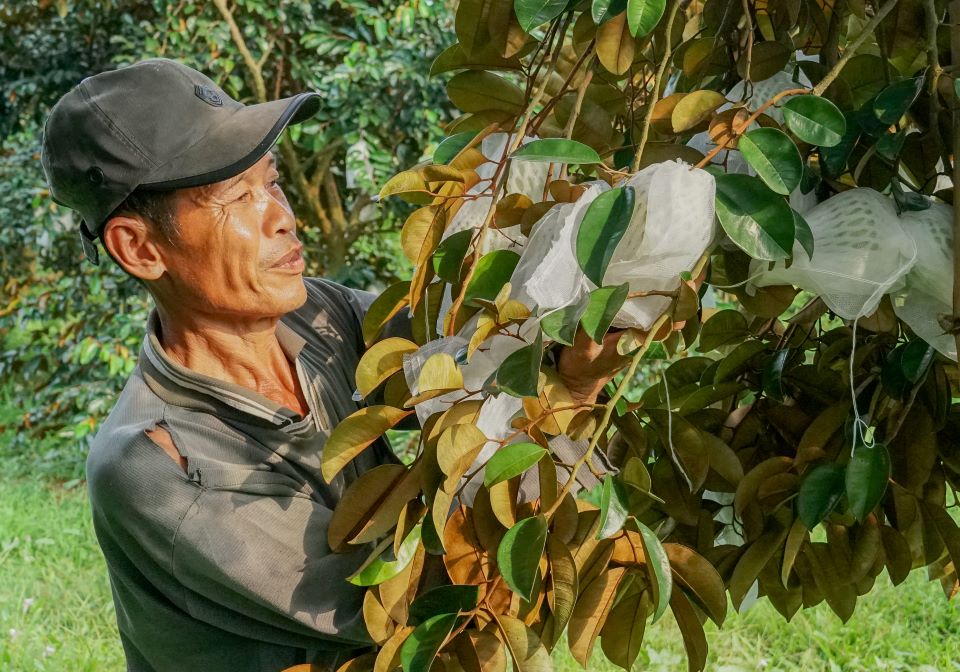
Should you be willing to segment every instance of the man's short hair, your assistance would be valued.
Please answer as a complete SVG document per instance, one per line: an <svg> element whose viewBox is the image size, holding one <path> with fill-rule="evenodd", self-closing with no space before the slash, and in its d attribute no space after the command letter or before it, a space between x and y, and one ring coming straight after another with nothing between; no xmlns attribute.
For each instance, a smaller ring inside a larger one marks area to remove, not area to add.
<svg viewBox="0 0 960 672"><path fill-rule="evenodd" d="M159 191L139 188L134 191L113 211L108 219L117 216L138 216L148 221L154 228L155 232L163 236L169 243L173 244L179 235L179 231L176 219L176 195L178 190L165 190ZM106 226L100 232L100 239L102 245Z"/></svg>

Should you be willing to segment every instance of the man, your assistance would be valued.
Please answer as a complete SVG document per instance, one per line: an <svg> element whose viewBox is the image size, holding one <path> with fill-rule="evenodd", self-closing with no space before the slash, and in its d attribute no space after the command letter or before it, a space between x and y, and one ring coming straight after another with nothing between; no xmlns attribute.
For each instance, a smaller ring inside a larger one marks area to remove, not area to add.
<svg viewBox="0 0 960 672"><path fill-rule="evenodd" d="M326 525L342 492L364 469L396 459L384 441L374 444L328 485L319 474L324 440L338 421L355 411L353 373L362 351L360 323L369 296L320 279L303 278L302 247L296 236L296 221L279 184L272 147L286 126L308 119L320 105L313 92L249 107L234 101L206 76L173 60L153 59L86 79L55 105L45 127L42 163L55 200L80 212L85 254L97 263L96 239L121 268L146 286L154 301L137 366L96 437L86 465L95 529L108 566L121 637L130 671L274 671L309 661L327 670L372 644L363 624L360 590L345 581L371 549L335 555L326 544ZM593 397L609 376L611 350L583 347L563 354L577 396Z"/></svg>

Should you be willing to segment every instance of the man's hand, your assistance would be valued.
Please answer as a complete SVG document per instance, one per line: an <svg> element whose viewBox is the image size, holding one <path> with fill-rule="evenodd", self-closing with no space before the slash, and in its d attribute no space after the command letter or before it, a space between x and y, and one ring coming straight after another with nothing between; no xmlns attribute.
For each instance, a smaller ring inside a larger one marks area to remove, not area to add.
<svg viewBox="0 0 960 672"><path fill-rule="evenodd" d="M557 366L559 375L575 401L586 403L594 403L600 391L631 359L626 356L617 353L617 344L622 331L611 331L606 334L602 344L598 344L582 329L578 329L572 346L564 347L560 353Z"/></svg>
<svg viewBox="0 0 960 672"><path fill-rule="evenodd" d="M582 328L578 328L573 346L564 347L560 352L557 365L558 373L575 401L582 403L593 404L602 389L619 371L629 363L631 358L617 353L617 344L624 330L611 330L604 337L602 344L597 344ZM657 334L656 340L665 339L671 329L669 320ZM685 321L673 323L672 330L678 330L683 328ZM635 330L638 336L646 337L646 332Z"/></svg>

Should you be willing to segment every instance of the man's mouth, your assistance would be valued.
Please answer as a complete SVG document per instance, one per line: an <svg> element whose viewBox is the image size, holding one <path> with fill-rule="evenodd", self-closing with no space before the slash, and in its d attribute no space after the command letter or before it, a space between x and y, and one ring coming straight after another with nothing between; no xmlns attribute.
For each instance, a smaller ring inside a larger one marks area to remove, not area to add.
<svg viewBox="0 0 960 672"><path fill-rule="evenodd" d="M302 245L299 245L275 262L271 268L281 270L287 270L297 272L302 272L304 268L304 262L302 256Z"/></svg>

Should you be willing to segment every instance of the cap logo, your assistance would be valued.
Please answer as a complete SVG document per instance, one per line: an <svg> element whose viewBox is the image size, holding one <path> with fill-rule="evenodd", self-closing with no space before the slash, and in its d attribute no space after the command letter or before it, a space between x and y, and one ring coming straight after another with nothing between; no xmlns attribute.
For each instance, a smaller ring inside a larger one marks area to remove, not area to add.
<svg viewBox="0 0 960 672"><path fill-rule="evenodd" d="M215 90L210 87L201 85L195 85L195 95L203 101L212 106L219 107L223 105L223 101L220 95Z"/></svg>

